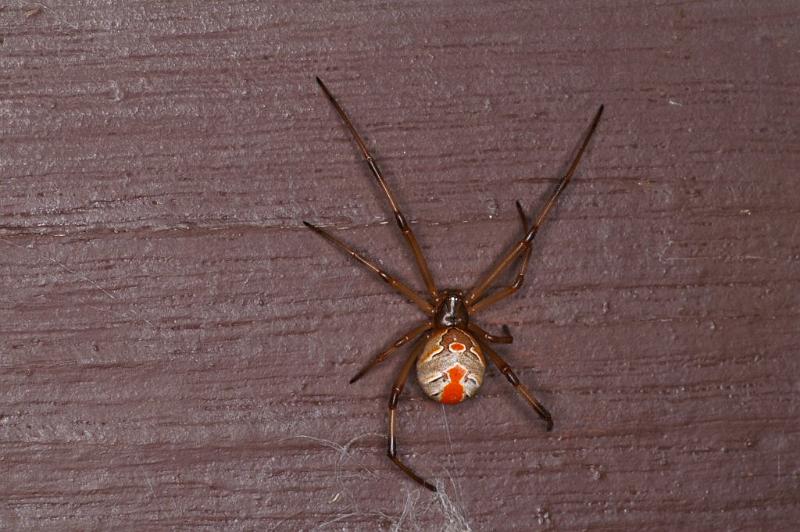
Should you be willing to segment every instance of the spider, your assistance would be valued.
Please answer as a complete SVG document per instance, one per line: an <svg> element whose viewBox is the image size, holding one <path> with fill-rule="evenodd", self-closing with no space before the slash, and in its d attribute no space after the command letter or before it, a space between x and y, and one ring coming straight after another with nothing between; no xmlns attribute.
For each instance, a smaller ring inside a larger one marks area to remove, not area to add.
<svg viewBox="0 0 800 532"><path fill-rule="evenodd" d="M416 366L418 381L427 397L445 404L456 404L475 395L482 384L488 358L545 422L547 431L553 428L552 416L519 379L511 368L489 344L508 344L514 340L505 324L502 335L490 334L471 320L477 313L513 294L522 286L532 249L531 243L545 218L572 177L601 117L603 106L599 107L571 164L535 220L530 226L520 202L515 202L525 235L495 263L494 267L466 292L458 289L438 289L414 234L373 157L348 116L321 79L317 76L316 81L351 134L370 170L387 199L398 226L409 246L428 292L423 296L327 231L306 221L306 226L370 270L420 309L425 316L425 321L406 332L366 364L349 382L355 382L405 344L414 341L413 346L392 386L388 407L388 458L414 481L435 492L437 487L421 477L399 458L395 434L396 412L400 396L413 366ZM488 294L486 289L521 256L521 262L514 281Z"/></svg>

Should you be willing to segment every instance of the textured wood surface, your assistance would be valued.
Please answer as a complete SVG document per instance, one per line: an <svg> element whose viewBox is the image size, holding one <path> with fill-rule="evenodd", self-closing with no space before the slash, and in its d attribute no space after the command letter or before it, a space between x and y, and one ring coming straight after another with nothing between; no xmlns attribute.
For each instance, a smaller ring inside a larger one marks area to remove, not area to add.
<svg viewBox="0 0 800 532"><path fill-rule="evenodd" d="M791 530L800 520L800 128L800 6L795 2L483 2L311 3L272 6L258 2L3 2L0 12L0 529L196 529L603 530ZM500 351L555 415L555 430L550 434L494 369L477 399L450 409L430 402L412 382L400 402L400 452L443 490L437 497L411 483L385 459L386 403L398 356L352 387L346 382L365 361L418 318L418 311L300 225L304 219L326 226L419 288L421 284L385 204L343 127L313 82L314 74L325 78L374 149L442 286L468 286L519 233L513 201L540 208L600 102L607 112L575 180L537 238L528 281L519 295L487 312L480 322L493 331L508 323L516 342Z"/></svg>

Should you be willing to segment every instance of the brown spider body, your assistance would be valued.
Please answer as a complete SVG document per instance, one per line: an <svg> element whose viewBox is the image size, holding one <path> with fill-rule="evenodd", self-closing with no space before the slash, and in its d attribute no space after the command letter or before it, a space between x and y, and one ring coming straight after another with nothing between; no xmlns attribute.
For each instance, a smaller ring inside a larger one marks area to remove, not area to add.
<svg viewBox="0 0 800 532"><path fill-rule="evenodd" d="M549 432L553 426L552 417L547 410L520 381L512 369L489 344L493 343L506 344L513 340L507 327L503 326L504 335L492 335L470 320L472 316L516 292L522 285L532 249L531 243L548 213L570 180L602 114L603 106L599 108L571 164L535 221L530 225L519 201L517 206L524 233L523 237L496 262L495 266L466 293L456 290L438 290L421 249L373 157L347 115L321 80L317 77L317 82L351 133L363 157L389 203L399 228L410 248L426 286L426 294L422 295L325 230L304 221L306 226L349 255L418 307L427 318L410 330L377 355L349 381L355 382L399 348L412 341L414 345L392 386L388 407L389 429L388 456L407 475L430 490L436 491L436 487L419 476L399 458L396 443L396 412L401 394L412 368L416 365L419 384L428 397L445 404L455 404L475 395L482 384L488 358L544 421ZM513 282L494 291L489 291L501 274L518 261L520 266Z"/></svg>
<svg viewBox="0 0 800 532"><path fill-rule="evenodd" d="M444 404L456 404L475 395L482 384L487 361L476 339L466 331L457 327L435 329L424 346L416 364L418 382L427 396Z"/></svg>
<svg viewBox="0 0 800 532"><path fill-rule="evenodd" d="M439 294L440 301L435 311L433 323L434 327L423 347L416 364L418 382L427 396L444 404L456 404L476 394L482 383L486 365L486 361L478 341L466 330L469 326L469 313L461 290L448 289Z"/></svg>

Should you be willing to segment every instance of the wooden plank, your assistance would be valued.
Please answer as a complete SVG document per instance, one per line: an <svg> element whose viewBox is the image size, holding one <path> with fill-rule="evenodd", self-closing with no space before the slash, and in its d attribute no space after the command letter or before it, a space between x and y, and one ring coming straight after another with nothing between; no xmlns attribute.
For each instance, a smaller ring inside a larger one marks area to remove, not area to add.
<svg viewBox="0 0 800 532"><path fill-rule="evenodd" d="M113 3L67 0L58 4L14 3L0 8L0 368L0 529L474 529L791 530L800 519L799 287L800 183L798 8L795 2L630 4L625 2L529 3L425 2L272 5L256 2ZM437 497L411 483L385 459L386 401L399 362L395 358L352 387L345 383L366 360L420 318L416 310L301 226L301 219L324 225L418 288L422 285L384 202L344 129L312 80L323 76L373 148L442 286L469 286L518 234L514 200L535 211L553 186L600 102L607 111L579 172L538 237L525 289L478 318L492 332L508 323L516 340L501 352L556 417L551 434L494 369L477 399L449 409L426 400L411 383L400 402L400 453L443 489Z"/></svg>

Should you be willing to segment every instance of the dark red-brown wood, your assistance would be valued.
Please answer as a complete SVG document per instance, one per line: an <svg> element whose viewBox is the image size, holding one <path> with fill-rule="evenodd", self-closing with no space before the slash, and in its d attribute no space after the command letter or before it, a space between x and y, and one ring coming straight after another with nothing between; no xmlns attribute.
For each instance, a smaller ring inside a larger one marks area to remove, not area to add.
<svg viewBox="0 0 800 532"><path fill-rule="evenodd" d="M392 3L110 2L68 0L42 3L5 2L0 11L0 529L33 529L450 529L792 530L800 520L800 39L800 6L795 2L398 2ZM551 434L498 371L489 371L479 398L448 409L429 400L410 382L400 404L399 446L405 460L444 489L437 497L410 481L385 458L386 401L403 352L352 386L346 383L360 367L419 318L418 311L302 226L303 218L331 230L419 289L423 287L389 209L339 119L313 80L321 76L349 111L396 193L440 286L468 287L519 234L515 199L534 213L555 185L599 103L607 109L580 169L537 236L524 290L487 312L482 323L496 335L507 322L516 340L498 351L555 416Z"/></svg>

